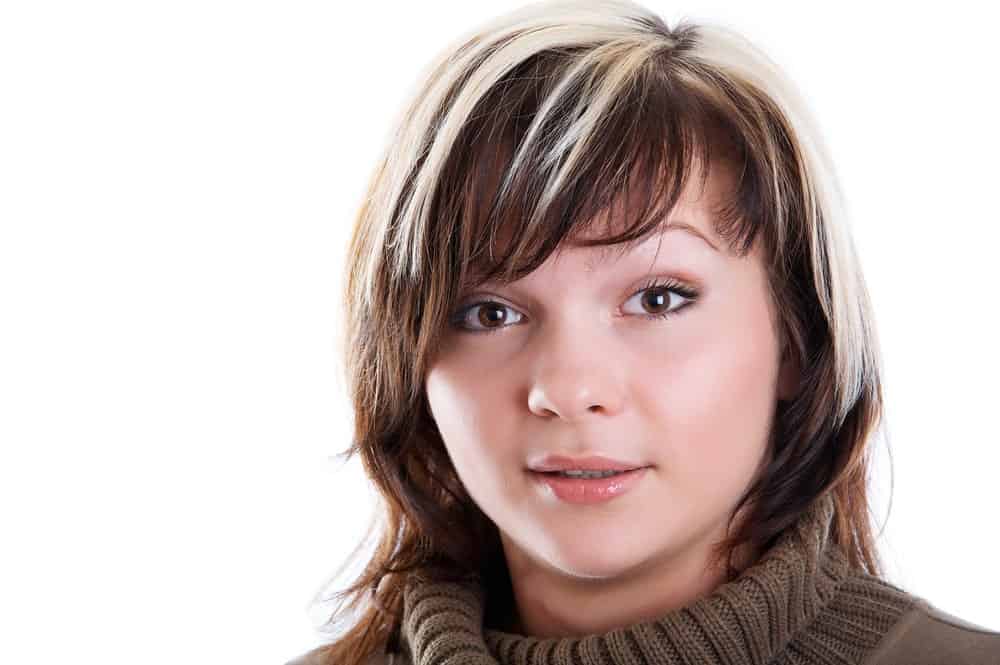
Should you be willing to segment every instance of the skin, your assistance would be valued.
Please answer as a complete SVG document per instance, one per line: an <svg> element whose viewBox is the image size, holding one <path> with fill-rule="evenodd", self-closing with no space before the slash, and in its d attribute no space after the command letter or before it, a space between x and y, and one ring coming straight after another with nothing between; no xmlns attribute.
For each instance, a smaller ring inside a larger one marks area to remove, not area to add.
<svg viewBox="0 0 1000 665"><path fill-rule="evenodd" d="M653 236L624 256L608 255L606 248L566 247L517 283L501 286L486 284L469 293L460 304L489 299L500 309L480 306L465 315L469 328L502 327L492 334L452 329L425 378L430 409L454 466L473 500L498 527L511 576L517 613L506 629L543 638L590 635L659 616L706 596L724 581L725 570L708 567L711 545L726 536L726 522L740 496L766 460L776 400L791 398L799 369L785 360L759 245L742 259L727 252L713 229L712 209L733 186L736 170L723 161L712 168L704 191L692 177L668 222L690 224L708 241L676 228ZM560 501L526 469L547 454L600 455L653 467L631 492L599 505L575 505ZM648 277L670 277L700 292L692 303L678 293L656 290L636 293ZM738 552L741 567L753 562L760 553ZM666 308L677 313L664 320L643 318ZM657 304L655 293L670 299Z"/></svg>

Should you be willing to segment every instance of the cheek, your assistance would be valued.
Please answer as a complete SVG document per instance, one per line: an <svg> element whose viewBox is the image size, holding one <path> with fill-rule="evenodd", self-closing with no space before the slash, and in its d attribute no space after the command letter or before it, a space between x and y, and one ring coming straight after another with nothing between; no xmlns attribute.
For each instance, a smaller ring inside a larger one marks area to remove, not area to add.
<svg viewBox="0 0 1000 665"><path fill-rule="evenodd" d="M509 409L502 404L503 397L499 387L483 380L480 372L459 371L447 366L432 369L428 374L425 387L431 412L447 450L462 479L483 475L489 463L498 461L505 454L501 444L513 440L505 428L510 426ZM502 418L506 410L509 417Z"/></svg>
<svg viewBox="0 0 1000 665"><path fill-rule="evenodd" d="M642 378L642 389L650 403L693 426L711 419L729 422L736 413L757 412L774 398L776 359L771 343L744 327L741 335L732 335L721 329L714 329L689 342L676 345L674 350L646 357Z"/></svg>
<svg viewBox="0 0 1000 665"><path fill-rule="evenodd" d="M505 521L504 513L518 501L518 487L511 483L509 473L500 471L517 467L520 461L518 433L514 429L515 419L511 417L512 405L505 402L505 390L494 377L492 382L484 381L482 371L470 371L466 365L461 370L440 368L429 372L425 386L432 416L436 423L444 445L459 479L474 502L494 521L500 523Z"/></svg>
<svg viewBox="0 0 1000 665"><path fill-rule="evenodd" d="M775 384L777 365L775 342L765 313L763 319L756 310L740 312L738 308L723 318L707 321L688 337L662 353L655 355L645 371L641 393L650 421L658 424L653 429L662 435L664 464L669 470L671 463L683 469L683 479L705 488L718 488L724 481L730 489L742 484L754 470L767 444L776 397Z"/></svg>

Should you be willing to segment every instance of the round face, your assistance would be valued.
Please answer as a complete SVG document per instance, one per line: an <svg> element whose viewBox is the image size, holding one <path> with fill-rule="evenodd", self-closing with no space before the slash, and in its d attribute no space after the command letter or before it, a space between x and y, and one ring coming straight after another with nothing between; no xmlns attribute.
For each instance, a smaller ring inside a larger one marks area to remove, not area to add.
<svg viewBox="0 0 1000 665"><path fill-rule="evenodd" d="M781 369L776 319L758 246L744 259L728 254L713 230L712 207L732 185L733 171L723 166L714 168L703 192L693 177L669 220L673 227L622 255L609 256L605 248L566 247L521 281L501 286L487 283L466 294L425 381L431 412L461 481L481 509L499 528L522 616L531 598L563 598L581 586L611 593L640 613L653 614L701 595L718 582L704 572L710 545L725 536L725 521L765 458L776 401L792 382ZM558 455L576 461L595 455L644 469L605 480L574 480L536 471ZM568 625L546 627L540 608L531 619L535 634L574 632ZM593 609L618 602L607 595ZM575 632L602 628L580 624Z"/></svg>

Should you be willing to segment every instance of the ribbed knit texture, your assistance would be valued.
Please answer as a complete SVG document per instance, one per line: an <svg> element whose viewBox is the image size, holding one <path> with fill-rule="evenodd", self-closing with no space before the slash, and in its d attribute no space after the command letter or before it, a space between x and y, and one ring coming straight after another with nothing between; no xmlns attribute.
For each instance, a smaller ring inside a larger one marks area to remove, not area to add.
<svg viewBox="0 0 1000 665"><path fill-rule="evenodd" d="M914 603L917 598L876 577L850 568L845 553L828 538L833 512L832 497L826 496L815 503L759 560L734 581L721 585L712 593L658 619L582 637L542 639L495 630L484 626L483 590L475 585L433 582L413 576L404 592L404 614L401 632L403 648L413 665L669 665L859 664L900 616Z"/></svg>

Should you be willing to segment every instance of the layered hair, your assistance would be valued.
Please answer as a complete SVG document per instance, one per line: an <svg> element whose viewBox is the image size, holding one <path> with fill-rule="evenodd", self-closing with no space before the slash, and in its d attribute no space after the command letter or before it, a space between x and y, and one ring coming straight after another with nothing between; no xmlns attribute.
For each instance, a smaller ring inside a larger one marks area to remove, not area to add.
<svg viewBox="0 0 1000 665"><path fill-rule="evenodd" d="M799 92L773 61L739 34L721 25L684 19L672 27L650 10L626 0L541 2L502 16L459 38L429 65L406 103L358 210L347 254L342 337L346 385L353 408L353 440L342 456L359 458L379 497L379 510L366 539L365 561L357 577L333 594L340 604L325 626L337 637L321 653L325 663L361 664L371 654L398 644L404 582L414 573L441 580L475 580L487 589L487 622L511 610L510 582L496 526L474 503L458 478L429 410L423 383L464 287L488 278L513 281L529 273L628 194L627 225L577 244L624 249L662 229L684 186L700 165L727 158L736 166L737 184L715 216L715 230L733 256L743 256L760 241L785 353L794 354L801 371L795 398L776 404L769 457L731 515L746 507L746 516L718 550L727 556L743 543L764 551L820 496L832 493L836 508L831 537L859 572L882 577L869 504L871 442L882 421L881 362L870 303L835 173L820 135Z"/></svg>

